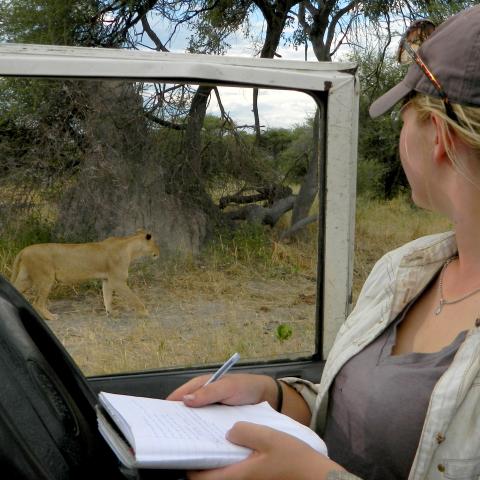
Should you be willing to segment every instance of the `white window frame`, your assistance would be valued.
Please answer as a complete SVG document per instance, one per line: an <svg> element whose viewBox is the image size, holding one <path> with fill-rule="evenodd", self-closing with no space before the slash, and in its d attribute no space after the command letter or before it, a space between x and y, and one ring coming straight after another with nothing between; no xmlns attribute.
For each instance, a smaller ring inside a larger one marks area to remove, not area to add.
<svg viewBox="0 0 480 480"><path fill-rule="evenodd" d="M320 180L325 191L323 199L326 205L320 253L323 249L323 258L319 258L319 271L323 275L319 280L319 303L317 307L318 334L318 357L326 358L339 327L343 323L351 308L355 211L359 86L355 63L307 62L221 56L199 55L94 48L15 44L0 44L0 76L24 76L29 77L126 79L198 83L285 89L303 91L317 98L326 98L326 121L325 178Z"/></svg>

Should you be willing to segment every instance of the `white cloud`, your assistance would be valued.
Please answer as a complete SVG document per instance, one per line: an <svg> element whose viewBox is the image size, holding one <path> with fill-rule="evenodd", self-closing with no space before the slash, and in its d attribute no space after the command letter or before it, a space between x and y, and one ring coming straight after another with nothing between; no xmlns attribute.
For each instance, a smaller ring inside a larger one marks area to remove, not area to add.
<svg viewBox="0 0 480 480"><path fill-rule="evenodd" d="M307 118L312 117L315 111L315 103L313 99L305 93L281 90L271 90L261 89L259 92L259 99L258 104L260 120L261 125L266 128L291 128L299 124L303 124ZM220 87L219 90L223 106L227 113L230 115L237 125L254 125L254 118L252 110L252 103L253 89L246 88ZM207 112L219 116L220 111L215 97L213 95Z"/></svg>
<svg viewBox="0 0 480 480"><path fill-rule="evenodd" d="M261 125L267 128L289 128L302 123L309 117L313 116L315 109L315 104L312 98L303 93L279 90L269 90L261 89L259 96L259 112ZM254 125L254 120L252 109L252 100L253 90L248 88L220 87L220 94L224 108L238 125ZM242 31L230 35L229 42L231 47L227 53L228 56L252 57L257 54L260 47L255 46L252 38L246 38ZM167 46L171 52L184 53L190 32L180 27ZM303 61L305 54L302 46L296 49L290 46L280 46L277 52L281 55L281 59ZM151 18L151 26L164 42L168 36L168 30L171 26L161 17ZM260 32L265 29L263 19L259 17L251 26L251 32ZM220 112L214 95L212 95L208 112L219 116ZM309 59L314 60L313 51L309 49ZM148 39L145 35L144 41L146 44Z"/></svg>

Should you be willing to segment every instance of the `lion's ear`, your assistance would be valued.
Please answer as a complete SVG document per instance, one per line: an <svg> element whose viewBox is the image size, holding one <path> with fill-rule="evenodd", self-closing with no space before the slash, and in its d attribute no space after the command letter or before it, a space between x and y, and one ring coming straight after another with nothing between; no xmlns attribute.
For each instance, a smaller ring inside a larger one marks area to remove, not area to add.
<svg viewBox="0 0 480 480"><path fill-rule="evenodd" d="M152 238L151 234L146 234L146 240L150 240Z"/></svg>

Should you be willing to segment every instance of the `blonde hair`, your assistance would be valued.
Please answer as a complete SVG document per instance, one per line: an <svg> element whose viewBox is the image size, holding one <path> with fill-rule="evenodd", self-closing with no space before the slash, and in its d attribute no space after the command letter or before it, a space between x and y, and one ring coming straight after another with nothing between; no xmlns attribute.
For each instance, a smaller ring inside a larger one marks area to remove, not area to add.
<svg viewBox="0 0 480 480"><path fill-rule="evenodd" d="M465 144L469 146L476 157L478 157L480 167L480 108L453 104L451 104L459 120L459 124L447 116L444 104L442 100L437 98L421 94L417 94L409 102L416 110L421 120L426 120L432 112L443 120L442 133L444 142L446 146L447 155L458 172L465 176L470 180L470 175L466 170L457 157L452 139L452 131Z"/></svg>

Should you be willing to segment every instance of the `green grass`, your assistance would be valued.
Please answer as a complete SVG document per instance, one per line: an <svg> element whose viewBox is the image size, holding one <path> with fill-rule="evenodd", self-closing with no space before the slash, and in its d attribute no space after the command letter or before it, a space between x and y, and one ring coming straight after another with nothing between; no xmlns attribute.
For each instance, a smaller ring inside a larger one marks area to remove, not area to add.
<svg viewBox="0 0 480 480"><path fill-rule="evenodd" d="M10 222L3 230L0 240L0 270L4 275L9 276L11 272L11 266L16 255L20 250L31 244L51 242L52 236L52 230L53 226L51 222L43 218L38 213L32 213L25 218L21 222Z"/></svg>
<svg viewBox="0 0 480 480"><path fill-rule="evenodd" d="M200 259L204 266L213 270L222 270L240 273L242 271L247 275L258 275L271 278L280 278L301 273L305 265L304 259L304 252L301 248L279 243L275 238L275 234L267 227L261 225L242 223L233 231L223 230L207 245ZM312 237L312 243L316 240Z"/></svg>
<svg viewBox="0 0 480 480"><path fill-rule="evenodd" d="M317 238L315 226L310 225L300 241L294 240L287 243L277 241L277 234L288 225L288 218L284 218L274 230L260 225L241 224L234 231L220 230L213 240L209 242L199 258L186 256L163 260L160 266L149 262L132 265L131 272L133 277L132 281L140 285L150 282L158 269L162 270L163 276L168 277L195 275L211 272L222 272L230 276L244 276L286 279L297 274L315 276L316 268L316 244ZM451 227L447 220L431 212L419 209L412 204L408 196L404 194L388 201L373 199L368 196L360 196L357 201L354 282L354 292L355 296L375 262L386 252L422 235L447 230ZM8 276L15 256L21 249L30 244L47 242L52 240L52 224L38 215L31 215L22 223L5 229L0 240L0 271ZM99 282L87 282L81 290L99 289Z"/></svg>

